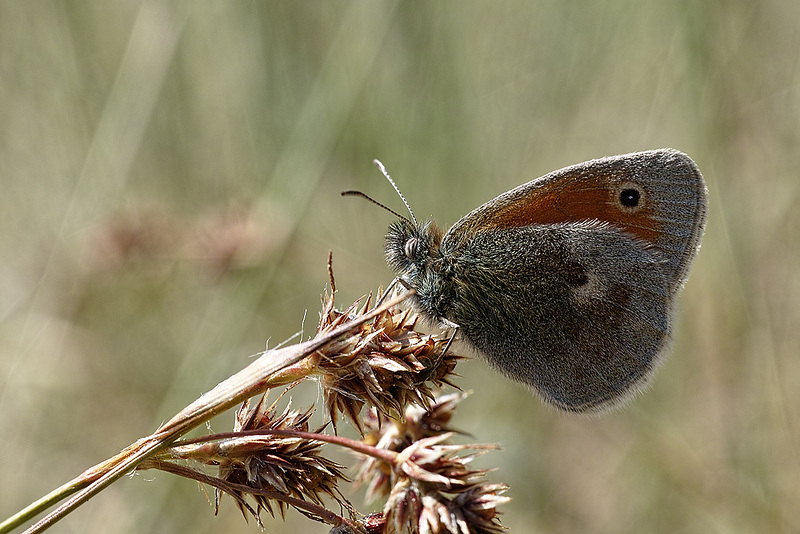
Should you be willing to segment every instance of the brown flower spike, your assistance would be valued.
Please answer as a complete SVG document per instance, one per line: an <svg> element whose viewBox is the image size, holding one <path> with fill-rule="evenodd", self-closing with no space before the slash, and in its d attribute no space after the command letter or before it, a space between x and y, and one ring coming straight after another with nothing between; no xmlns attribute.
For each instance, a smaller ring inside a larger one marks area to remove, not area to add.
<svg viewBox="0 0 800 534"><path fill-rule="evenodd" d="M450 338L417 332L418 315L397 305L413 293L405 292L371 309L369 296L359 300L342 312L334 308L332 292L325 296L317 335L308 341L268 351L191 403L152 434L140 439L113 457L93 467L6 522L17 526L34 512L65 498L66 502L28 529L31 534L47 528L130 470L158 469L215 487L217 506L223 492L233 497L246 519L251 514L261 526L260 512L265 509L274 516L276 503L281 517L290 506L310 518L333 525L336 532L369 534L445 532L455 534L495 533L501 529L496 506L507 501L505 485L480 483L487 470L469 469L466 464L495 445L455 445L444 443L453 435L447 428L460 393L435 399L434 390L451 383L456 363L463 358L448 353ZM322 384L326 411L334 427L339 413L350 419L365 439L361 441L324 433L326 425L309 432L312 408L303 412L266 405L266 392L311 378ZM364 463L359 477L370 485L370 495L384 494L388 498L382 512L359 517L340 491L339 483L347 480L340 465L323 456L322 443L351 449L371 459ZM182 439L186 433L241 402L232 432ZM219 468L218 477L206 474L207 465ZM248 399L264 393L254 408ZM325 504L331 500L338 504L338 513ZM374 409L361 418L364 404Z"/></svg>
<svg viewBox="0 0 800 534"><path fill-rule="evenodd" d="M241 438L236 438L220 443L220 450L215 460L219 465L219 478L227 482L260 490L266 490L320 504L322 495L326 495L349 508L349 504L337 489L338 480L348 480L341 471L344 467L322 456L320 448L324 443L297 437L274 435L255 436L243 434ZM249 402L245 402L237 413L233 432L243 432L261 430L287 430L308 432L308 421L314 411L310 409L303 412L294 411L287 407L278 417L274 404L268 408L264 406L263 396L254 409L249 409ZM257 504L256 517L262 508L274 516L269 498L264 495L252 493ZM247 515L243 503L244 492L239 492L236 499L242 513ZM283 500L276 500L281 517L285 514L286 504ZM302 508L296 509L315 520L320 519ZM221 492L217 488L217 508Z"/></svg>
<svg viewBox="0 0 800 534"><path fill-rule="evenodd" d="M366 435L364 437L364 442L382 449L400 453L418 440L435 436L452 431L447 425L453 416L456 405L468 395L467 393L455 393L438 397L427 409L414 406L407 407L403 420L389 418L370 409L365 418ZM391 489L391 467L373 457L365 457L356 480L361 484L368 483L366 499L370 502L379 496L388 495Z"/></svg>
<svg viewBox="0 0 800 534"><path fill-rule="evenodd" d="M488 534L503 531L496 507L510 500L502 494L509 488L504 484L480 483L488 470L467 468L467 464L482 453L499 448L495 445L457 445L445 443L455 434L447 429L456 404L467 395L460 392L438 398L426 411L414 406L407 408L404 421L390 420L373 411L366 420L367 434L364 442L374 443L377 448L395 452L397 455L391 465L368 456L362 464L358 478L359 483L368 482L368 499L381 494L389 494L383 510L383 533L419 533Z"/></svg>
<svg viewBox="0 0 800 534"><path fill-rule="evenodd" d="M411 310L394 307L384 312L359 330L329 346L320 357L316 371L322 383L326 409L335 428L338 413L344 414L363 435L359 414L365 404L375 407L382 414L391 418L402 418L406 407L412 404L427 407L434 397L432 390L446 384L455 387L451 380L456 363L463 357L448 353L449 338L423 334L415 329L419 316ZM317 332L318 336L370 310L371 297L364 298L359 308L359 300L344 311L334 309L332 293L323 298L323 308Z"/></svg>

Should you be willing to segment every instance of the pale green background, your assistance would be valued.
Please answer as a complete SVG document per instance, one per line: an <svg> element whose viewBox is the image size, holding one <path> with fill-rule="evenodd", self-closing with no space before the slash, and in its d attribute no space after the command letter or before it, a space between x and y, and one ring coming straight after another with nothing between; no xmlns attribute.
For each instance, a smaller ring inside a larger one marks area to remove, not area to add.
<svg viewBox="0 0 800 534"><path fill-rule="evenodd" d="M382 237L392 216L363 201L337 195L355 187L400 210L403 206L370 162L382 158L420 217L434 216L445 226L494 195L556 168L601 156L668 146L690 153L708 179L710 206L707 233L681 300L674 351L649 390L625 410L593 421L557 413L475 361L460 365L462 387L475 390L453 423L481 442L500 442L505 450L483 457L481 465L499 467L489 478L511 484L503 521L516 533L752 533L800 531L800 246L800 178L800 3L793 0L742 2L537 1L465 2L2 2L0 13L0 515L7 515L140 437L249 360L248 356L297 332L307 309L306 333L313 331L326 278L326 255L332 250L342 305L392 279L382 259ZM53 532L177 533L259 532L227 500L218 518L196 483L149 473L120 481L57 526ZM291 512L286 526L265 516L269 532L328 532ZM127 234L145 235L126 257L113 252ZM238 243L239 253L227 270L211 257ZM293 400L300 409L318 398L311 384ZM214 421L214 430L228 430L230 416Z"/></svg>

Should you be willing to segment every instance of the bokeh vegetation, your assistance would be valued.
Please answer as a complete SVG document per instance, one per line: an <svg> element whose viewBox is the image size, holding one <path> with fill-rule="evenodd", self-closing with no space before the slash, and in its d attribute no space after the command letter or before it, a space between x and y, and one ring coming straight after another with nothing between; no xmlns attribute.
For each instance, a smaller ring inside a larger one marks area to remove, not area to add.
<svg viewBox="0 0 800 534"><path fill-rule="evenodd" d="M392 279L382 257L382 238L391 216L362 201L339 197L340 190L356 188L399 209L400 203L370 161L381 158L419 216L434 216L445 226L502 191L556 168L600 156L668 146L690 153L707 177L711 205L706 237L681 301L673 354L657 376L652 389L623 411L592 420L554 412L519 387L509 385L478 360L459 365L462 387L473 390L453 424L484 442L500 442L505 450L482 458L511 489L503 520L513 533L732 532L800 532L800 238L800 3L789 0L742 2L453 2L128 2L3 2L0 8L0 508L3 518L138 438L244 364L269 341L271 347L302 328L314 329L330 249L342 305ZM119 482L56 527L61 532L255 532L229 501L217 516L196 484L162 475L139 476ZM270 522L269 532L328 532L292 513L286 523ZM215 431L229 430L233 415L214 422ZM318 399L292 393L299 409Z"/></svg>

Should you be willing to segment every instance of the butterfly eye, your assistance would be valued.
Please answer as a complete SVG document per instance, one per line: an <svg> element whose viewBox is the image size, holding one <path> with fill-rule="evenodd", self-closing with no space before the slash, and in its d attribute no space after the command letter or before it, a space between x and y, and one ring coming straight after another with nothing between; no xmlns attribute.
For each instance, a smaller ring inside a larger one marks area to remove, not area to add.
<svg viewBox="0 0 800 534"><path fill-rule="evenodd" d="M418 243L418 239L414 237L410 237L406 242L404 248L404 252L406 256L410 259L414 259L417 253Z"/></svg>
<svg viewBox="0 0 800 534"><path fill-rule="evenodd" d="M643 207L645 200L645 193L643 189L640 185L631 182L627 182L622 184L618 191L617 201L620 208L627 212L633 212Z"/></svg>

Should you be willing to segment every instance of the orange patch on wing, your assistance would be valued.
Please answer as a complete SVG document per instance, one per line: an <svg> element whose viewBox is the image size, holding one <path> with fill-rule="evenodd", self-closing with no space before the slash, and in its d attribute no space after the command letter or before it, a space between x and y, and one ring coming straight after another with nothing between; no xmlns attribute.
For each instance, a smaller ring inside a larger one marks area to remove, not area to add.
<svg viewBox="0 0 800 534"><path fill-rule="evenodd" d="M616 196L619 194L613 182L600 176L592 176L565 183L558 181L533 189L526 195L501 208L494 211L487 222L487 226L497 228L528 226L532 224L547 224L569 222L577 222L595 219L611 224L650 243L655 243L660 233L660 224L655 218L655 209L650 198L643 198L644 205L633 211L623 211L618 205Z"/></svg>

